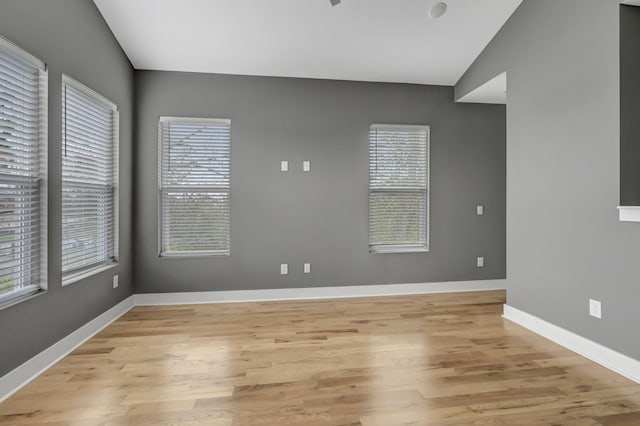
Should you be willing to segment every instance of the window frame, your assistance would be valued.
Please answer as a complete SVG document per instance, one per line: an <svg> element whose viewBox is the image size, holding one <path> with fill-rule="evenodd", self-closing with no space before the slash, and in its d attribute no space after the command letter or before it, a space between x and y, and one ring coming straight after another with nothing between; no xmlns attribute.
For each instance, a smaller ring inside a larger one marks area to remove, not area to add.
<svg viewBox="0 0 640 426"><path fill-rule="evenodd" d="M119 216L120 212L119 205L119 144L120 140L119 129L119 106L108 98L67 74L62 74L61 83L62 132L61 175L61 195L64 190L64 168L63 164L66 139L66 109L65 105L66 99L65 86L69 86L95 101L112 110L113 124L111 145L113 149L112 156L112 178L111 191L113 199L112 220L112 239L113 251L112 255L103 261L83 266L62 272L62 286L69 285L117 266L119 262ZM64 205L61 199L61 224L64 217L63 212ZM61 269L64 253L64 246L61 248ZM63 234L61 234L61 245L65 244ZM106 241L107 248L110 242Z"/></svg>
<svg viewBox="0 0 640 426"><path fill-rule="evenodd" d="M430 196L431 192L430 171L430 161L431 157L430 148L431 137L429 125L378 124L378 122L370 125L369 129L368 148L369 153L368 206L368 238L369 254L376 254L409 253L424 253L430 251ZM412 188L408 186L402 189L398 188L396 190L372 187L372 176L371 171L373 154L371 148L372 143L371 134L377 129L381 129L389 131L396 130L409 130L422 131L426 132L425 149L426 156L424 165L425 167L425 184L424 189L416 187ZM372 217L371 206L372 194L379 193L393 193L397 194L406 193L419 193L424 191L425 202L424 203L424 215L423 219L424 225L424 244L418 242L414 244L372 244L371 237Z"/></svg>
<svg viewBox="0 0 640 426"><path fill-rule="evenodd" d="M158 199L158 258L186 258L209 257L229 257L231 253L231 120L224 118L210 118L163 116L159 116L158 121L158 189L157 193ZM163 185L163 131L162 127L163 123L192 124L207 125L205 124L220 125L226 125L229 129L229 138L228 142L229 148L229 182L227 186L205 185L174 185L167 187ZM227 228L228 240L226 250L212 250L171 252L163 250L164 240L164 230L163 226L165 214L163 207L163 191L168 190L180 190L189 191L189 189L205 192L209 191L222 192L227 192L228 201L228 218Z"/></svg>
<svg viewBox="0 0 640 426"><path fill-rule="evenodd" d="M0 310L14 305L46 292L48 288L48 69L47 64L16 44L0 36L0 50L6 51L8 55L16 57L36 69L38 73L37 91L38 97L38 119L37 123L38 131L38 139L36 143L38 158L37 162L38 170L34 176L38 185L39 198L38 202L39 224L38 242L40 246L39 255L39 280L22 289L15 290L0 296ZM10 178L5 181L20 181L20 179ZM7 173L7 177L12 176Z"/></svg>

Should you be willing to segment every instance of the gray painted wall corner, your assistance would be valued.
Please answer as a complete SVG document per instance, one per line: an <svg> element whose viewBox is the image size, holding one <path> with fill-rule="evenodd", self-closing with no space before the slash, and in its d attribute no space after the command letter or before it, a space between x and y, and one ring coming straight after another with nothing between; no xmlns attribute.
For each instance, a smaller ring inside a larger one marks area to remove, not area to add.
<svg viewBox="0 0 640 426"><path fill-rule="evenodd" d="M131 215L133 80L133 69L92 1L83 0L3 0L0 6L0 34L47 63L48 67L48 266L48 292L0 311L0 376L6 373L123 300L133 293L131 237ZM120 259L117 267L65 287L61 287L61 76L64 72L116 102L120 109ZM112 276L117 273L120 277L119 289L112 289Z"/></svg>
<svg viewBox="0 0 640 426"><path fill-rule="evenodd" d="M509 304L629 356L640 359L640 340L630 338L629 328L640 322L640 312L635 304L640 298L640 264L636 261L640 229L637 223L618 222L616 207L619 195L620 161L620 25L619 2L614 0L525 0L459 82L456 93L465 93L504 69L508 74L507 135L507 285ZM603 320L588 316L588 298L599 300L603 303Z"/></svg>
<svg viewBox="0 0 640 426"><path fill-rule="evenodd" d="M451 87L166 72L136 71L137 129L134 215L135 279L138 292L203 291L445 281L505 278L505 106L455 104ZM232 122L231 229L231 256L218 258L158 258L157 123L159 116L178 116L230 118ZM423 124L431 125L431 180L430 253L368 254L368 129L372 123ZM290 173L279 172L280 159L290 161ZM284 277L279 274L279 264L289 263L290 274ZM311 173L301 173L302 160L311 160ZM486 215L475 216L475 204L485 204ZM476 268L476 256L486 257L486 268ZM301 273L304 262L312 262L312 274Z"/></svg>

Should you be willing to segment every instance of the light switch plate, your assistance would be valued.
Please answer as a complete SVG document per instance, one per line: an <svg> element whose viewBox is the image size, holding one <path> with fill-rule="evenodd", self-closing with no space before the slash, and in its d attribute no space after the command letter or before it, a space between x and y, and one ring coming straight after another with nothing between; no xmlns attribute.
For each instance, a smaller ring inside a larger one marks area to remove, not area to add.
<svg viewBox="0 0 640 426"><path fill-rule="evenodd" d="M484 214L484 206L482 205L477 205L477 215L480 216Z"/></svg>
<svg viewBox="0 0 640 426"><path fill-rule="evenodd" d="M602 317L602 311L601 302L597 300L591 299L589 301L589 309L590 315L596 318L601 319Z"/></svg>
<svg viewBox="0 0 640 426"><path fill-rule="evenodd" d="M112 283L113 289L118 288L119 284L119 277L118 275L114 275L113 278Z"/></svg>
<svg viewBox="0 0 640 426"><path fill-rule="evenodd" d="M482 268L480 267L484 267L484 257L477 257L477 267Z"/></svg>
<svg viewBox="0 0 640 426"><path fill-rule="evenodd" d="M288 264L281 264L280 267L280 274L283 275L287 275L288 273Z"/></svg>
<svg viewBox="0 0 640 426"><path fill-rule="evenodd" d="M304 273L307 274L311 273L311 264L309 263L305 263L304 266Z"/></svg>
<svg viewBox="0 0 640 426"><path fill-rule="evenodd" d="M310 171L310 161L303 161L303 171L307 172Z"/></svg>
<svg viewBox="0 0 640 426"><path fill-rule="evenodd" d="M284 160L282 161L281 162L281 171L283 172L287 172L288 170L288 161Z"/></svg>

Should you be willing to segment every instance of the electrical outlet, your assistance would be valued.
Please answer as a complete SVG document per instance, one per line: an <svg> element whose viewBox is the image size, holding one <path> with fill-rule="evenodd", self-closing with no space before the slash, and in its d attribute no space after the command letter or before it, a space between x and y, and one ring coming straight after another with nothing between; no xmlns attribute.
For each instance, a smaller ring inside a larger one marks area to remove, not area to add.
<svg viewBox="0 0 640 426"><path fill-rule="evenodd" d="M303 171L308 172L310 171L310 161L303 161Z"/></svg>
<svg viewBox="0 0 640 426"><path fill-rule="evenodd" d="M280 274L283 275L287 275L288 273L288 264L281 264L280 267Z"/></svg>
<svg viewBox="0 0 640 426"><path fill-rule="evenodd" d="M602 311L601 302L590 298L589 303L589 312L591 316L600 319L602 318Z"/></svg>
<svg viewBox="0 0 640 426"><path fill-rule="evenodd" d="M288 161L284 160L282 161L281 162L281 171L283 172L287 172L289 168Z"/></svg>
<svg viewBox="0 0 640 426"><path fill-rule="evenodd" d="M114 274L112 284L114 289L119 287L119 276Z"/></svg>
<svg viewBox="0 0 640 426"><path fill-rule="evenodd" d="M477 267L480 268L484 267L484 257L477 257Z"/></svg>
<svg viewBox="0 0 640 426"><path fill-rule="evenodd" d="M304 263L304 273L307 274L311 273L311 264L309 263Z"/></svg>
<svg viewBox="0 0 640 426"><path fill-rule="evenodd" d="M477 205L477 214L478 216L482 216L484 213L484 206L482 205Z"/></svg>

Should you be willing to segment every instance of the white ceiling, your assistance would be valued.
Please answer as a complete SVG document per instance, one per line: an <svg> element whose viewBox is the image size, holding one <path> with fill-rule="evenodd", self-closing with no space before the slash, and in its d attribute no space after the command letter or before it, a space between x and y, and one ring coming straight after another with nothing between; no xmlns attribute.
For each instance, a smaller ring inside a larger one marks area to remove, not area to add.
<svg viewBox="0 0 640 426"><path fill-rule="evenodd" d="M429 19L429 11L436 0L344 0L333 8L328 0L93 0L136 69L143 69L332 79L450 85L454 85L523 0L447 0L448 12L439 19Z"/></svg>

